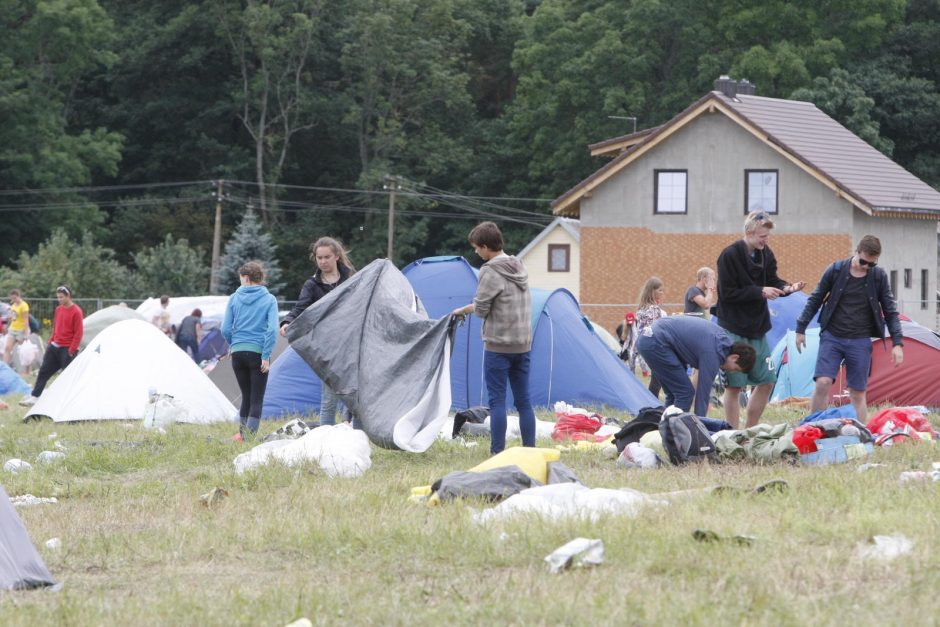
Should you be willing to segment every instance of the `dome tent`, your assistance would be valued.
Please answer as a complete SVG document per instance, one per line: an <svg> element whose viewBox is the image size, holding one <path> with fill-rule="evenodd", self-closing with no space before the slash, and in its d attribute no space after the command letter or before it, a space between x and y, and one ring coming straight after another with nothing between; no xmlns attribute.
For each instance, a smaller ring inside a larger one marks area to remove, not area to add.
<svg viewBox="0 0 940 627"><path fill-rule="evenodd" d="M192 360L158 329L150 323L139 320L126 320L107 327L75 359L47 389L25 417L46 416L57 422L92 420L137 420L145 417L150 390L171 396L182 409L176 421L199 424L234 421L238 412L235 408Z"/></svg>
<svg viewBox="0 0 940 627"><path fill-rule="evenodd" d="M591 324L581 313L577 301L571 293L562 289L552 291L532 289L533 340L530 377L530 391L533 405L550 406L559 399L574 404L607 405L636 414L641 408L660 404L595 333ZM477 272L462 256L424 258L408 265L402 271L414 289L431 318L441 318L460 306L471 303L477 284ZM276 417L286 413L315 413L319 406L319 379L299 356L289 348L272 367L262 414L266 417ZM488 404L483 375L482 320L472 315L456 329L450 363L452 410Z"/></svg>

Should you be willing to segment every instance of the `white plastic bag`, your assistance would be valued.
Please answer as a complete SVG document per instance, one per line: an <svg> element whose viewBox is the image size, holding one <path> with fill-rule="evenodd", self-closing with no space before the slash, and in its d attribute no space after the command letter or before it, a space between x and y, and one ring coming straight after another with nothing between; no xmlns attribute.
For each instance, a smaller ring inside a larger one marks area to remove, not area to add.
<svg viewBox="0 0 940 627"><path fill-rule="evenodd" d="M150 391L149 401L146 407L143 426L148 429L159 429L164 428L176 422L179 417L185 416L186 409L181 403L169 395L157 393L152 387Z"/></svg>
<svg viewBox="0 0 940 627"><path fill-rule="evenodd" d="M557 573L573 566L582 567L601 565L604 560L604 545L601 539L589 539L579 537L558 548L545 558L551 573Z"/></svg>

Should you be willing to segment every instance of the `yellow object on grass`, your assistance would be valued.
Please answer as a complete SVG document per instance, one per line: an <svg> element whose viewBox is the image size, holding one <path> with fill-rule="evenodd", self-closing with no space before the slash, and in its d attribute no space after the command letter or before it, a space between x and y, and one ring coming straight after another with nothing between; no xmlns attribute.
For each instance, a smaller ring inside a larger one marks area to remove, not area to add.
<svg viewBox="0 0 940 627"><path fill-rule="evenodd" d="M475 467L468 469L469 472L481 472L513 465L517 466L530 477L544 484L548 484L548 463L560 460L561 452L557 449L522 447L511 447L491 457ZM410 501L418 502L423 501L430 507L439 505L440 501L436 493L431 495L431 485L415 487L411 489Z"/></svg>

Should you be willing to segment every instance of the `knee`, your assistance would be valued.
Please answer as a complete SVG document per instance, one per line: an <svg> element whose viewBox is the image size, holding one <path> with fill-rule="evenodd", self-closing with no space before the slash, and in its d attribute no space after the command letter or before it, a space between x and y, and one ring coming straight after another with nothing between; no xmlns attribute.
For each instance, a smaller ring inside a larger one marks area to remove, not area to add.
<svg viewBox="0 0 940 627"><path fill-rule="evenodd" d="M826 377L819 377L816 379L815 386L816 390L820 392L828 392L833 384L833 379Z"/></svg>

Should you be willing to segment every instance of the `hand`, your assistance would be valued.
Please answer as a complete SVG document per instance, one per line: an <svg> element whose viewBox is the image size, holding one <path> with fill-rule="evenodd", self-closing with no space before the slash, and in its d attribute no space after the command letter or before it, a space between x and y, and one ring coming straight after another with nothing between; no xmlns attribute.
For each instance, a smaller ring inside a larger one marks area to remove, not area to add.
<svg viewBox="0 0 940 627"><path fill-rule="evenodd" d="M903 361L903 347L899 345L895 345L892 349L892 361L895 368L901 365Z"/></svg>
<svg viewBox="0 0 940 627"><path fill-rule="evenodd" d="M260 369L262 373L266 373L269 371L270 367L270 361L268 360L262 359Z"/></svg>
<svg viewBox="0 0 940 627"><path fill-rule="evenodd" d="M805 286L805 281L799 281L789 285L785 291L786 294L792 294L801 291Z"/></svg>
<svg viewBox="0 0 940 627"><path fill-rule="evenodd" d="M287 324L280 326L279 332L282 337L286 337L287 333Z"/></svg>
<svg viewBox="0 0 940 627"><path fill-rule="evenodd" d="M796 333L795 338L795 345L798 353L802 353L802 349L806 346L805 334L800 333Z"/></svg>
<svg viewBox="0 0 940 627"><path fill-rule="evenodd" d="M74 358L77 353L77 351L69 351L68 353L70 358Z"/></svg>
<svg viewBox="0 0 940 627"><path fill-rule="evenodd" d="M767 286L762 289L762 294L765 299L772 300L785 295L785 293L783 290L773 287Z"/></svg>
<svg viewBox="0 0 940 627"><path fill-rule="evenodd" d="M472 310L472 304L467 306L461 307L456 309L451 312L451 315L459 320L463 320L468 313Z"/></svg>

